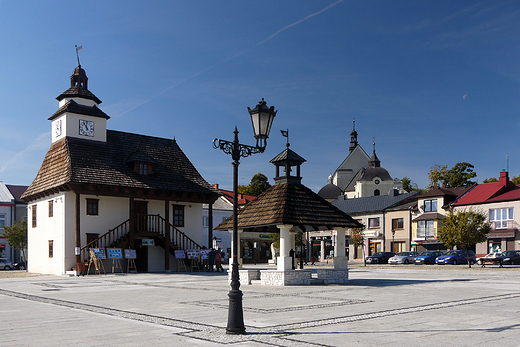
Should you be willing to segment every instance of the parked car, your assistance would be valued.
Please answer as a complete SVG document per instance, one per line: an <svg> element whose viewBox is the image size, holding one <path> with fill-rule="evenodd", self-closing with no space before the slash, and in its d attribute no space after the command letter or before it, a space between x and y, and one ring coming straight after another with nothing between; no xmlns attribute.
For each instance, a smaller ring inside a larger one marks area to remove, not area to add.
<svg viewBox="0 0 520 347"><path fill-rule="evenodd" d="M404 251L406 252L401 252L394 256L389 259L388 262L390 264L405 264L414 263L415 259L416 256L420 256L418 252L408 251Z"/></svg>
<svg viewBox="0 0 520 347"><path fill-rule="evenodd" d="M415 264L419 265L424 264L435 264L435 259L440 256L444 255L444 253L440 251L427 251L423 253L415 258Z"/></svg>
<svg viewBox="0 0 520 347"><path fill-rule="evenodd" d="M18 263L15 263L13 268L16 270L26 270L27 268L26 262L24 261L22 261Z"/></svg>
<svg viewBox="0 0 520 347"><path fill-rule="evenodd" d="M467 264L467 252L469 252L469 258L470 264L476 263L476 256L474 252L470 250L469 251L463 250L453 250L446 253L445 255L437 257L435 261L436 264L451 264L455 265L460 264Z"/></svg>
<svg viewBox="0 0 520 347"><path fill-rule="evenodd" d="M0 260L0 269L7 270L9 270L13 268L13 264L11 262L4 258L3 258L1 259Z"/></svg>
<svg viewBox="0 0 520 347"><path fill-rule="evenodd" d="M508 250L510 251L506 251L502 252L502 256L504 257L503 262L503 264L513 265L514 264L520 264L520 251L516 250Z"/></svg>
<svg viewBox="0 0 520 347"><path fill-rule="evenodd" d="M498 252L493 252L488 254L483 257L480 257L476 259L478 264L481 265L485 264L486 263L500 264L502 263L504 258L503 259L502 253Z"/></svg>
<svg viewBox="0 0 520 347"><path fill-rule="evenodd" d="M370 256L366 257L366 263L369 264L383 264L388 263L388 259L396 255L395 253L391 252L378 252Z"/></svg>

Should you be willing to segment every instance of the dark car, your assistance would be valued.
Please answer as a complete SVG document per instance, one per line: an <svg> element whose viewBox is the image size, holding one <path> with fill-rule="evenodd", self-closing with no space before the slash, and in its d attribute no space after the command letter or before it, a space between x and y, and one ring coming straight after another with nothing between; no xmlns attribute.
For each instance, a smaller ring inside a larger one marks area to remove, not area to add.
<svg viewBox="0 0 520 347"><path fill-rule="evenodd" d="M388 263L388 259L394 256L396 254L392 252L378 252L370 256L366 257L366 263L369 264L383 264Z"/></svg>
<svg viewBox="0 0 520 347"><path fill-rule="evenodd" d="M445 255L437 257L435 261L436 264L450 264L454 265L461 264L467 264L468 260L467 259L467 252L469 252L469 260L470 264L476 264L476 255L473 251L469 250L470 251L462 250L453 250L446 253Z"/></svg>
<svg viewBox="0 0 520 347"><path fill-rule="evenodd" d="M26 262L24 261L20 261L22 262L16 263L14 265L14 269L17 270L26 270L27 268Z"/></svg>
<svg viewBox="0 0 520 347"><path fill-rule="evenodd" d="M520 264L520 251L516 250L508 250L510 251L506 251L502 252L503 261L502 264L515 265Z"/></svg>
<svg viewBox="0 0 520 347"><path fill-rule="evenodd" d="M415 264L419 265L422 264L435 264L435 261L437 257L444 255L444 253L440 251L425 251L427 252L423 252L420 256L415 257Z"/></svg>

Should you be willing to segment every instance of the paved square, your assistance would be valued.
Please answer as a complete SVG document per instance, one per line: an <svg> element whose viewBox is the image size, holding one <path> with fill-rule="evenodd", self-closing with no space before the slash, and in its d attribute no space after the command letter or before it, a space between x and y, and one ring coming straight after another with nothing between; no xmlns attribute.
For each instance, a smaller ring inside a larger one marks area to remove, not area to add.
<svg viewBox="0 0 520 347"><path fill-rule="evenodd" d="M256 285L242 286L246 336L226 335L229 284L225 275L212 273L133 274L100 275L75 278L50 276L9 278L0 278L0 322L1 346L96 346L100 345L151 346L215 346L219 345L240 346L374 346L404 344L414 346L467 345L485 345L518 346L520 329L520 268L486 268L458 266L409 266L368 267L351 266L349 285L271 287Z"/></svg>

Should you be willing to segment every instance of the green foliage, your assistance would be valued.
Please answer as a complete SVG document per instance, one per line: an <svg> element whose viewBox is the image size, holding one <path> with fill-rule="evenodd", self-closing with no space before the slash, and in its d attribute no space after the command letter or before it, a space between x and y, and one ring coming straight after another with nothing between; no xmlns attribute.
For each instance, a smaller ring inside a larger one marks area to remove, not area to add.
<svg viewBox="0 0 520 347"><path fill-rule="evenodd" d="M518 185L520 184L520 176L516 176L518 177L513 177L513 179L511 181L513 184Z"/></svg>
<svg viewBox="0 0 520 347"><path fill-rule="evenodd" d="M270 233L269 235L272 241L273 246L275 249L279 249L280 247L280 233Z"/></svg>
<svg viewBox="0 0 520 347"><path fill-rule="evenodd" d="M498 182L498 179L493 177L489 178L488 178L483 181L483 183L485 183Z"/></svg>
<svg viewBox="0 0 520 347"><path fill-rule="evenodd" d="M455 212L449 211L447 216L442 219L442 223L439 229L439 237L445 246L451 249L456 248L459 250L468 250L478 243L483 242L487 240L487 236L491 229L486 214L480 211L475 211L471 209L463 209Z"/></svg>
<svg viewBox="0 0 520 347"><path fill-rule="evenodd" d="M449 187L468 187L476 182L472 181L470 180L478 175L473 171L474 167L472 164L466 162L462 162L456 164L449 172Z"/></svg>
<svg viewBox="0 0 520 347"><path fill-rule="evenodd" d="M10 226L5 226L3 233L9 246L14 249L20 250L22 253L22 257L25 261L25 250L27 247L27 223L24 219L20 223L16 223Z"/></svg>
<svg viewBox="0 0 520 347"><path fill-rule="evenodd" d="M411 192L417 192L424 193L427 191L424 189L420 189L416 183L413 183L409 177L406 176L401 179L402 185L403 183L403 188L406 192L410 193Z"/></svg>
<svg viewBox="0 0 520 347"><path fill-rule="evenodd" d="M455 166L448 170L447 164L442 166L437 164L432 167L429 172L428 175L430 182L428 189L432 189L437 188L442 186L455 187L466 187L471 185L476 182L470 180L478 175L473 171L474 167L472 164L465 162L455 164Z"/></svg>
<svg viewBox="0 0 520 347"><path fill-rule="evenodd" d="M249 185L238 185L238 192L244 194L255 196L258 196L266 190L271 187L270 182L269 184L268 179L263 173L256 173L252 178Z"/></svg>

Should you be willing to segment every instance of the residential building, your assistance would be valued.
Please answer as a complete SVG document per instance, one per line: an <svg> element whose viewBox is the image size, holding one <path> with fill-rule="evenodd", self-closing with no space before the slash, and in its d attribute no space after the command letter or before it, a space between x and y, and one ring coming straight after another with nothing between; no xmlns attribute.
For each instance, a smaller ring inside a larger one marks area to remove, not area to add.
<svg viewBox="0 0 520 347"><path fill-rule="evenodd" d="M364 251L365 255L371 255L377 252L384 251L391 251L386 246L385 240L388 239L389 231L391 234L391 224L386 223L386 210L418 194L419 193L410 193L400 194L396 189L392 195L383 195L349 199L345 198L336 200L332 204L365 226L362 233L365 240ZM355 249L353 245L350 245L350 259L361 259L363 256L363 249ZM397 218L405 218L404 213L395 217ZM398 212L392 212L393 216ZM403 222L403 231L405 225ZM398 234L399 239L402 237Z"/></svg>
<svg viewBox="0 0 520 347"><path fill-rule="evenodd" d="M491 229L486 242L476 245L475 253L482 255L491 252L520 249L520 234L519 230L520 222L520 186L516 185L509 180L508 172L500 172L500 177L498 182L494 182L478 184L454 201L452 205L454 211L469 209L480 211L486 214L491 225Z"/></svg>
<svg viewBox="0 0 520 347"><path fill-rule="evenodd" d="M419 197L417 203L417 208L412 209L412 239L411 243L414 250L420 253L430 250L433 251L444 251L447 249L439 238L439 228L442 220L450 208L450 204L467 191L473 188L474 186L468 188L462 187L449 188L443 187L433 189Z"/></svg>
<svg viewBox="0 0 520 347"><path fill-rule="evenodd" d="M202 205L214 202L221 194L205 181L174 140L116 131L107 129L107 121L111 118L98 107L101 102L88 88L88 79L85 71L79 64L70 78L70 88L58 96L59 108L51 117L52 142L36 177L22 197L28 204L28 271L52 274L63 274L72 269L80 272L89 258L89 250L93 248L107 248L132 249L136 251L136 266L138 271L161 271L175 269L177 264L173 255L175 250L198 249L203 244L202 231Z"/></svg>

